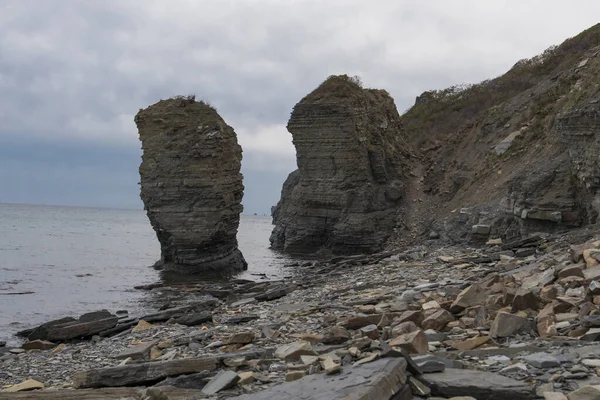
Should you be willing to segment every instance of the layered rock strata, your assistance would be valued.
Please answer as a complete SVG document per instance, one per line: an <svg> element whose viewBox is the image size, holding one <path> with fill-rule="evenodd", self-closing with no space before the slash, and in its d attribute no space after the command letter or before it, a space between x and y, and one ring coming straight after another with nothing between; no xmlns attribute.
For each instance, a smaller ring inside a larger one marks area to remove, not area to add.
<svg viewBox="0 0 600 400"><path fill-rule="evenodd" d="M273 213L275 227L270 239L273 248L293 253L311 253L319 250L337 254L368 253L380 250L395 226L398 212L403 196L402 161L403 157L402 131L397 110L392 98L383 90L363 89L357 81L344 75L331 77L298 103L294 108L287 126L296 148L298 170L291 173L283 187L281 199Z"/></svg>
<svg viewBox="0 0 600 400"><path fill-rule="evenodd" d="M247 264L238 248L236 236L242 207L243 188L241 170L242 151L233 128L227 125L214 108L202 102L195 101L193 97L185 98L177 97L159 102L139 111L135 118L143 150L142 162L139 169L141 178L141 196L147 213L161 246L161 258L156 265L164 269L184 273L229 273L247 269Z"/></svg>

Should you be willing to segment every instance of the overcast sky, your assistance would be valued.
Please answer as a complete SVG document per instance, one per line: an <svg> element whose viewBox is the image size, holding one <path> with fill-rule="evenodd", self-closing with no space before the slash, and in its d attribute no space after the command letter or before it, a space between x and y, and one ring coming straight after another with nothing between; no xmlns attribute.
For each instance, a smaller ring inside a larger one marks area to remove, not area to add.
<svg viewBox="0 0 600 400"><path fill-rule="evenodd" d="M246 188L244 202L247 213L265 213L278 200L283 180L295 167L295 151L285 126L293 105L331 74L361 75L365 86L388 89L401 113L412 105L415 97L424 91L462 83L471 83L500 75L520 59L533 56L599 22L600 1L572 1L345 0L1 0L0 5L0 202L13 202L133 208L140 208L138 167L141 151L133 116L141 108L172 95L192 93L214 104L227 123L235 128L244 151L243 170Z"/></svg>

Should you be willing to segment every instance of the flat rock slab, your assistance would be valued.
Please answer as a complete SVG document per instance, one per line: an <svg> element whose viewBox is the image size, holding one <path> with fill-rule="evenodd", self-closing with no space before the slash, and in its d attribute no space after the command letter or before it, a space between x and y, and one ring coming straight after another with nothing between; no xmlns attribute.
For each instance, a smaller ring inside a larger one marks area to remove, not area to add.
<svg viewBox="0 0 600 400"><path fill-rule="evenodd" d="M83 322L77 322L54 325L47 328L47 334L46 339L50 341L62 341L91 336L103 331L110 329L117 325L118 317L117 316L102 319Z"/></svg>
<svg viewBox="0 0 600 400"><path fill-rule="evenodd" d="M140 385L161 380L168 377L194 373L205 371L212 371L216 369L217 361L213 358L208 357L204 358L171 360L173 361L147 362L143 363L89 370L76 373L73 377L73 387L78 388L88 388L111 387L129 386Z"/></svg>
<svg viewBox="0 0 600 400"><path fill-rule="evenodd" d="M492 373L473 370L447 368L444 373L436 373L424 375L422 379L431 389L431 393L436 396L452 397L455 396L470 396L474 397L478 400L529 400L535 398L534 387L516 380Z"/></svg>
<svg viewBox="0 0 600 400"><path fill-rule="evenodd" d="M0 400L34 400L38 399L43 400L100 400L121 399L130 397L135 398L141 398L141 394L143 393L143 389L137 388L104 388L100 389L85 389L73 390L69 389L61 390L38 391L18 393L9 393L0 391ZM187 400L193 398L198 400L207 397L198 390L183 389L171 387L161 387L161 391L168 396L169 400Z"/></svg>
<svg viewBox="0 0 600 400"><path fill-rule="evenodd" d="M345 368L340 374L333 376L321 374L310 375L296 381L279 385L265 391L231 398L238 400L266 400L283 399L306 400L353 400L388 399L401 390L406 380L406 361L402 358L382 359L356 367Z"/></svg>

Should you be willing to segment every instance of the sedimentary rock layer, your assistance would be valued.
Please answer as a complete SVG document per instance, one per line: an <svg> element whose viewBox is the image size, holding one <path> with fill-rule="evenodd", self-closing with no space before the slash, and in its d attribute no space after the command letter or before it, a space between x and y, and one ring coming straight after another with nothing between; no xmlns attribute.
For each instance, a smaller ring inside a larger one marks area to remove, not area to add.
<svg viewBox="0 0 600 400"><path fill-rule="evenodd" d="M225 123L214 108L209 105L190 98L174 98L163 100L140 111L135 118L143 148L142 162L140 166L141 186L141 196L148 216L161 245L161 259L158 263L162 268L183 273L202 273L206 272L227 273L246 269L247 264L238 248L236 236L242 207L243 185L240 171L242 152L233 129Z"/></svg>
<svg viewBox="0 0 600 400"><path fill-rule="evenodd" d="M324 250L339 254L346 254L378 251L392 232L403 196L401 127L397 110L392 98L383 90L363 89L357 81L344 75L331 77L303 99L295 106L287 126L296 147L298 170L291 173L284 185L281 199L273 213L275 226L271 239L272 247L292 253L310 253L320 250Z"/></svg>

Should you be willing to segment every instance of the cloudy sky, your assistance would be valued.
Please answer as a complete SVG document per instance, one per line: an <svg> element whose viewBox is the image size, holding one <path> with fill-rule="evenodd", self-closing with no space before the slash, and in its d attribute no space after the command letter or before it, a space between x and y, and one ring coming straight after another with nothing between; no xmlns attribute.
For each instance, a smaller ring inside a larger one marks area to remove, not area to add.
<svg viewBox="0 0 600 400"><path fill-rule="evenodd" d="M599 22L600 4L597 0L581 1L371 0L113 0L1 0L0 5L0 202L13 202L129 208L141 208L137 172L141 152L133 117L139 109L171 95L193 93L215 105L225 120L235 128L244 151L245 205L247 213L265 213L278 200L283 179L295 168L295 152L285 125L294 104L331 74L360 75L366 86L386 89L392 94L401 113L411 106L415 97L424 91L460 83L472 83L501 74L521 58L530 57Z"/></svg>

